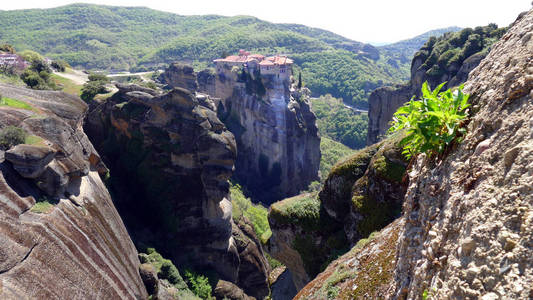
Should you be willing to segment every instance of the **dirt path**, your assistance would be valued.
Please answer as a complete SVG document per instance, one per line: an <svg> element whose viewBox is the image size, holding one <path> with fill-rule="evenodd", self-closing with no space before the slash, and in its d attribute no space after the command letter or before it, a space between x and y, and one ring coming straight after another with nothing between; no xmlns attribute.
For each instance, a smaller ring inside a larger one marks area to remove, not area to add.
<svg viewBox="0 0 533 300"><path fill-rule="evenodd" d="M77 84L78 84L82 85L88 81L88 75L81 71L76 70L72 69L69 69L65 72L55 72L54 70L54 74L68 79L71 80Z"/></svg>

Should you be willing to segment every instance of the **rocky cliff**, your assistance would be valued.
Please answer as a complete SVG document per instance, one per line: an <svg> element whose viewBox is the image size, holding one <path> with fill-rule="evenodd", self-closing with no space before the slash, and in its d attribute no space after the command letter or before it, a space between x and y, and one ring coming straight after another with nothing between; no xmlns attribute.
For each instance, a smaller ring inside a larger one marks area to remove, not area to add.
<svg viewBox="0 0 533 300"><path fill-rule="evenodd" d="M0 106L0 132L4 133L10 125L20 128L27 133L24 143L0 152L0 299L70 299L74 298L93 299L101 298L124 299L142 299L148 296L139 274L139 261L136 250L105 186L99 177L107 170L81 128L88 107L78 98L58 92L29 90L0 84L0 93L16 102Z"/></svg>
<svg viewBox="0 0 533 300"><path fill-rule="evenodd" d="M431 88L437 87L440 83L447 82L445 88L457 86L466 81L470 72L474 69L487 54L494 42L505 32L505 28L497 28L494 24L484 27L468 28L455 33L448 33L439 38L431 37L415 55L411 64L411 80L406 84L379 88L372 92L369 98L367 145L373 144L379 141L389 128L389 124L395 111L414 95L419 97L422 84L427 81Z"/></svg>
<svg viewBox="0 0 533 300"><path fill-rule="evenodd" d="M273 233L269 243L269 251L271 255L285 264L291 271L296 286L299 291L334 259L347 251L361 239L368 237L371 233L384 227L399 216L405 190L405 186L402 182L407 163L403 158L397 144L401 136L397 136L359 151L349 158L333 167L319 194L305 194L274 203L269 210L269 222Z"/></svg>
<svg viewBox="0 0 533 300"><path fill-rule="evenodd" d="M153 90L134 85L117 85L119 92L93 109L88 118L86 130L112 171L109 183L117 201L117 205L136 243L155 247L180 267L189 267L203 272L215 271L217 278L236 284L252 296L262 298L268 294L267 280L269 268L259 243L244 230L233 223L228 180L232 174L236 153L236 145L234 137L217 117L211 99L197 96L186 89L174 89L167 93L162 94Z"/></svg>
<svg viewBox="0 0 533 300"><path fill-rule="evenodd" d="M241 184L253 195L254 199L268 203L285 197L292 196L307 188L310 182L318 179L318 171L320 159L320 139L315 122L316 118L310 108L309 92L306 88L298 89L294 81L278 79L275 75L262 76L258 78L253 73L245 80L236 66L234 71L221 72L216 74L207 70L197 74L197 82L188 86L198 86L199 91L214 97L218 116L235 136L238 150L235 175ZM189 81L186 75L188 67L174 64L162 75L167 85L181 87Z"/></svg>
<svg viewBox="0 0 533 300"><path fill-rule="evenodd" d="M533 216L533 118L533 10L518 19L513 26L494 47L490 53L470 75L465 90L472 94L473 116L463 143L445 160L436 165L421 155L410 174L410 182L404 206L406 225L400 233L395 279L396 297L419 298L425 290L436 298L527 299L533 297L533 232L532 228Z"/></svg>
<svg viewBox="0 0 533 300"><path fill-rule="evenodd" d="M334 262L298 294L296 299L336 299L359 298L406 299L532 299L533 261L533 186L533 158L533 10L522 14L481 63L471 73L464 89L471 94L472 115L464 141L440 161L420 155L408 173L409 183L404 199L402 217L371 238Z"/></svg>

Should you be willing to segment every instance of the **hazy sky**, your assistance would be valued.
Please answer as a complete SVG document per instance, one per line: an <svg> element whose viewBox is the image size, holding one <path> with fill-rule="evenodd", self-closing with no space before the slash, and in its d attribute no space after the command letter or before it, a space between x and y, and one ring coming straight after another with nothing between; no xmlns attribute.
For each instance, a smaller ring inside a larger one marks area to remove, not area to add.
<svg viewBox="0 0 533 300"><path fill-rule="evenodd" d="M127 6L143 6L184 15L203 14L216 14L229 16L240 15L252 15L264 20L279 23L297 23L329 30L355 40L365 42L392 42L412 37L429 30L451 26L469 27L488 24L492 22L502 26L508 25L523 11L531 8L531 0L366 0L362 1L354 0L324 0L320 1L308 0L265 0L261 1L243 0L175 0L85 0L86 3ZM64 0L22 0L10 1L2 0L1 9L45 8L59 6L80 1Z"/></svg>

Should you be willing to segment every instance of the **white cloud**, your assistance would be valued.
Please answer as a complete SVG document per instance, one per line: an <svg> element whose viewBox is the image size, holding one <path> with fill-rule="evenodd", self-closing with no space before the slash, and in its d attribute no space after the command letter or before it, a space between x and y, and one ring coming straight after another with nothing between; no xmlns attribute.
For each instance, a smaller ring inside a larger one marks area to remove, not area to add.
<svg viewBox="0 0 533 300"><path fill-rule="evenodd" d="M509 25L523 11L531 8L531 0L509 0L505 1L487 0L402 0L377 0L353 1L331 0L322 1L280 0L249 1L201 0L170 1L156 0L90 0L85 2L110 5L131 6L144 6L185 15L198 14L217 14L229 16L238 15L252 15L264 20L279 23L297 23L329 30L355 40L367 42L391 42L412 37L429 30L451 26L470 27L495 23L501 26ZM2 1L2 9L42 8L59 6L75 2L67 0L20 0L18 1Z"/></svg>

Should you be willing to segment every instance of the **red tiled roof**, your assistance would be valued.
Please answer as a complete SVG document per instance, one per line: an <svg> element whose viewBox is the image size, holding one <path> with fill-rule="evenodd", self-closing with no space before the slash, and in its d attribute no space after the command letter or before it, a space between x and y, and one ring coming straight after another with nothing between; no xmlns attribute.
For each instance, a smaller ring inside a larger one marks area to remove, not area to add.
<svg viewBox="0 0 533 300"><path fill-rule="evenodd" d="M259 60L263 60L265 57L264 55L258 54L252 54L247 57L254 58Z"/></svg>
<svg viewBox="0 0 533 300"><path fill-rule="evenodd" d="M271 61L267 60L264 60L260 62L259 65L262 66L271 66L275 64Z"/></svg>
<svg viewBox="0 0 533 300"><path fill-rule="evenodd" d="M275 64L280 65L293 64L293 60L288 58L285 56L270 56L272 57L267 57L266 60L268 60L274 63Z"/></svg>
<svg viewBox="0 0 533 300"><path fill-rule="evenodd" d="M293 60L290 59L285 56L273 56L265 58L265 56L258 54L251 54L248 52L243 50L239 50L239 55L232 55L222 59L217 59L213 62L240 62L245 63L254 60L258 60L260 65L286 65L293 64Z"/></svg>

